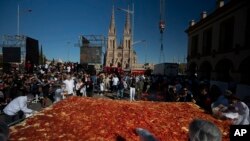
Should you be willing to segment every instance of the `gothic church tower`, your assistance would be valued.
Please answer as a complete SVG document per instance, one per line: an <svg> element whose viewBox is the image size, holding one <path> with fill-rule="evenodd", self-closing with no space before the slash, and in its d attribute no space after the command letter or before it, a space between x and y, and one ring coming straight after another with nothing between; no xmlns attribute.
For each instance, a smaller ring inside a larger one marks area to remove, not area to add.
<svg viewBox="0 0 250 141"><path fill-rule="evenodd" d="M113 6L111 19L108 35L107 45L106 56L106 60L105 65L108 66L113 66L115 62L114 63L115 59L114 61L117 46L116 39L116 34L115 21L114 6Z"/></svg>
<svg viewBox="0 0 250 141"><path fill-rule="evenodd" d="M131 69L132 67L136 62L136 55L132 47L132 38L131 27L130 14L128 13L127 12L125 26L123 32L123 39L121 44L119 45L117 45L116 33L115 22L115 18L114 7L113 5L111 20L108 34L107 45L105 61L105 66L110 67L120 67L123 69Z"/></svg>

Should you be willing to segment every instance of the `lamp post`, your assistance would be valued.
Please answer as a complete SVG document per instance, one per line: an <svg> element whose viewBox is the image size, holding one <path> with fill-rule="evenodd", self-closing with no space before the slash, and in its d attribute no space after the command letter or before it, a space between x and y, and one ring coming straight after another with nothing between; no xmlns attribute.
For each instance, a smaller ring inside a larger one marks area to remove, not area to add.
<svg viewBox="0 0 250 141"><path fill-rule="evenodd" d="M145 49L146 47L145 56L145 62L146 64L147 56L147 44L146 40L138 40L140 41L136 41L131 44L134 45L140 43L145 42Z"/></svg>
<svg viewBox="0 0 250 141"><path fill-rule="evenodd" d="M69 63L70 61L70 42L68 40L67 44L68 52L67 53L67 57Z"/></svg>
<svg viewBox="0 0 250 141"><path fill-rule="evenodd" d="M142 42L146 42L146 40L139 40L132 43L132 45L134 45Z"/></svg>
<svg viewBox="0 0 250 141"><path fill-rule="evenodd" d="M19 37L20 33L20 7L18 3L17 8L17 34ZM33 10L29 9L24 11L28 12L31 12Z"/></svg>
<svg viewBox="0 0 250 141"><path fill-rule="evenodd" d="M147 48L147 42L145 42L145 65L147 62L147 50L148 46Z"/></svg>

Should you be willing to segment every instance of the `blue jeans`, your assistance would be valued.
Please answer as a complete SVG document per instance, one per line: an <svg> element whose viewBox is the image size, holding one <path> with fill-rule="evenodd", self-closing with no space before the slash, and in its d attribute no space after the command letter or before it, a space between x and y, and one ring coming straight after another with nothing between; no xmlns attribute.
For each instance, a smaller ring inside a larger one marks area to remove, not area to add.
<svg viewBox="0 0 250 141"><path fill-rule="evenodd" d="M123 98L124 89L118 89L117 94L118 99L119 97Z"/></svg>

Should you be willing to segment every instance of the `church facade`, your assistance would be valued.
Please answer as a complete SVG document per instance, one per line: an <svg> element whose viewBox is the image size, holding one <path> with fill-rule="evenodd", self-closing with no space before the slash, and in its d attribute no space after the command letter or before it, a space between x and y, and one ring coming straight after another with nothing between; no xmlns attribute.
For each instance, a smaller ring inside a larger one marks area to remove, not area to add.
<svg viewBox="0 0 250 141"><path fill-rule="evenodd" d="M135 65L137 60L136 52L133 50L132 43L133 42L131 29L130 14L128 13L127 12L125 25L123 33L123 37L122 41L118 44L116 35L115 18L114 8L113 6L112 13L112 14L109 28L107 42L107 46L105 54L104 66L107 67L119 67L119 68L131 70Z"/></svg>

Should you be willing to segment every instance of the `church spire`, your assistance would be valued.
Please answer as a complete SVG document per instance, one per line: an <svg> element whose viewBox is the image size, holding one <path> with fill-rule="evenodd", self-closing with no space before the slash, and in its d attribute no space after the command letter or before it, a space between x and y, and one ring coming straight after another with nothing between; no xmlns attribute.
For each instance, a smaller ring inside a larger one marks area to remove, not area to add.
<svg viewBox="0 0 250 141"><path fill-rule="evenodd" d="M115 25L115 15L114 6L113 4L112 13L111 20L109 30L109 35L115 35L116 34Z"/></svg>
<svg viewBox="0 0 250 141"><path fill-rule="evenodd" d="M125 27L124 30L124 34L129 35L131 34L131 27L130 16L130 12L127 12L126 19ZM128 7L128 11L130 11L129 5Z"/></svg>

